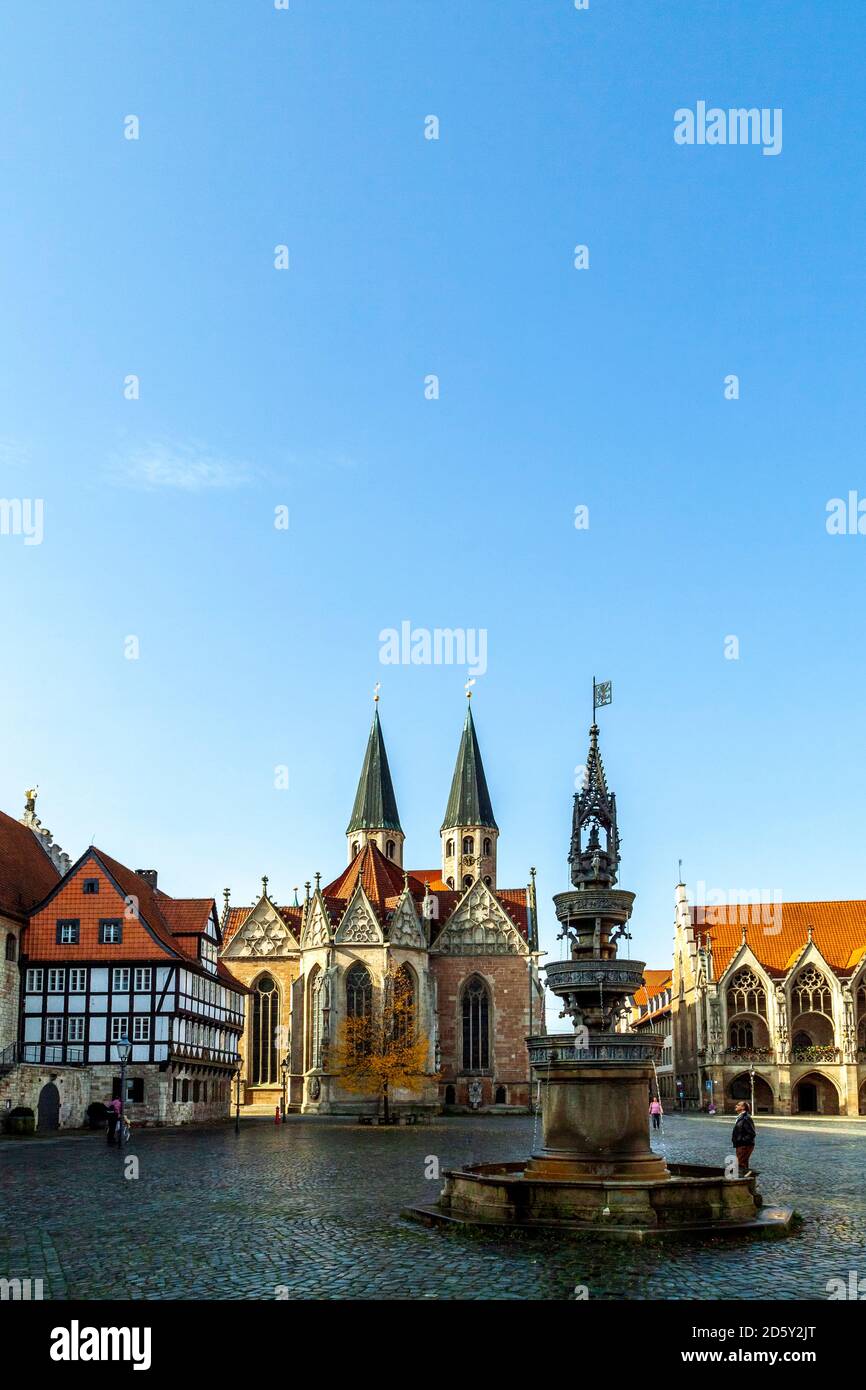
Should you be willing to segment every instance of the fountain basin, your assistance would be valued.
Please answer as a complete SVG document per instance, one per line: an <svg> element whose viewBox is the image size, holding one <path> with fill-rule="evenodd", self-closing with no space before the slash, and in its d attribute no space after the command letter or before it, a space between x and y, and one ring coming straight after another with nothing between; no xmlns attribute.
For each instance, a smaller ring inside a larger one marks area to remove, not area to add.
<svg viewBox="0 0 866 1390"><path fill-rule="evenodd" d="M436 1205L409 1208L403 1215L432 1226L458 1226L529 1232L550 1232L564 1237L640 1241L672 1237L729 1236L773 1237L789 1233L794 1215L791 1208L764 1208L753 1177L730 1179L721 1167L669 1164L666 1177L641 1179L596 1178L589 1180L535 1178L528 1163L474 1165L445 1173L445 1185Z"/></svg>

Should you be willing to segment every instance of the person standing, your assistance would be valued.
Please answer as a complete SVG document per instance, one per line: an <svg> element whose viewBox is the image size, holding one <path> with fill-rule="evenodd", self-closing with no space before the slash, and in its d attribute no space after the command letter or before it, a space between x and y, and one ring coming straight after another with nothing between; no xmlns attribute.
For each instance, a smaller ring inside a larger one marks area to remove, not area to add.
<svg viewBox="0 0 866 1390"><path fill-rule="evenodd" d="M738 1173L740 1177L746 1177L751 1175L749 1161L755 1145L756 1135L756 1130L748 1102L741 1101L736 1104L735 1110L738 1117L732 1132L732 1141L736 1154L738 1166Z"/></svg>
<svg viewBox="0 0 866 1390"><path fill-rule="evenodd" d="M121 1110L121 1103L118 1097L108 1103L107 1108L107 1142L110 1146L116 1142L116 1136Z"/></svg>
<svg viewBox="0 0 866 1390"><path fill-rule="evenodd" d="M659 1130L663 1111L660 1099L657 1097L652 1099L649 1108L649 1112L652 1119L652 1126L653 1130Z"/></svg>

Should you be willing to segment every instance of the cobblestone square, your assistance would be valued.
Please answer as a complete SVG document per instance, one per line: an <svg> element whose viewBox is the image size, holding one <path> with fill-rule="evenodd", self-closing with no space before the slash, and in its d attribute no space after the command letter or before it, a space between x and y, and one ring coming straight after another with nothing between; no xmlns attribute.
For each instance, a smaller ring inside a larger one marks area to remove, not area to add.
<svg viewBox="0 0 866 1390"><path fill-rule="evenodd" d="M0 1143L0 1274L42 1280L46 1299L494 1299L569 1300L578 1284L587 1286L590 1299L825 1299L828 1279L866 1274L866 1124L781 1121L761 1126L755 1160L766 1201L794 1205L804 1219L800 1232L784 1241L717 1240L654 1246L559 1245L545 1239L442 1233L404 1222L399 1213L408 1204L434 1200L442 1183L424 1177L430 1155L444 1168L526 1156L534 1132L531 1117L441 1118L426 1128L364 1128L350 1121L292 1117L284 1128L259 1120L245 1120L239 1138L231 1127L141 1131L122 1156L97 1135ZM722 1162L729 1149L729 1117L666 1117L663 1145L671 1161ZM130 1152L141 1160L138 1180L121 1176Z"/></svg>

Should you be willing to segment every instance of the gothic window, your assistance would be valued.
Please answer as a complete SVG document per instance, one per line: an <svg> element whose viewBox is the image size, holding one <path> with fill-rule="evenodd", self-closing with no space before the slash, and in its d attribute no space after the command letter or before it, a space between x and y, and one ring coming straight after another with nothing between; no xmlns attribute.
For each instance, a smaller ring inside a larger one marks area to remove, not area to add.
<svg viewBox="0 0 866 1390"><path fill-rule="evenodd" d="M464 889L471 887L473 880L471 875L464 875L463 881L463 885Z"/></svg>
<svg viewBox="0 0 866 1390"><path fill-rule="evenodd" d="M830 987L823 974L810 964L803 969L796 979L793 990L794 1016L810 1013L822 1014L829 1018L833 1017Z"/></svg>
<svg viewBox="0 0 866 1390"><path fill-rule="evenodd" d="M5 950L5 957L6 961L15 961L16 957L16 938L13 932L9 932L6 937Z"/></svg>
<svg viewBox="0 0 866 1390"><path fill-rule="evenodd" d="M397 973L394 983L393 1014L393 1030L395 1039L401 1041L414 1039L416 1029L416 993L414 973L409 965L404 963Z"/></svg>
<svg viewBox="0 0 866 1390"><path fill-rule="evenodd" d="M269 974L264 974L256 983L252 998L251 1036L252 1052L250 1072L250 1080L253 1085L263 1085L274 1084L278 1079L276 1036L279 1020L279 995L275 981Z"/></svg>
<svg viewBox="0 0 866 1390"><path fill-rule="evenodd" d="M359 851L359 842L353 842L351 848L351 855L353 859L356 857Z"/></svg>
<svg viewBox="0 0 866 1390"><path fill-rule="evenodd" d="M310 1041L309 1064L311 1068L319 1068L322 1064L322 1045L324 1014L324 995L323 988L324 976L320 967L316 966L313 970L308 990L308 1004L310 1011Z"/></svg>
<svg viewBox="0 0 866 1390"><path fill-rule="evenodd" d="M730 1016L742 1013L751 1013L766 1017L766 994L762 982L751 968L745 967L734 976L728 988L727 998L728 1012ZM741 1045L731 1043L735 1046Z"/></svg>
<svg viewBox="0 0 866 1390"><path fill-rule="evenodd" d="M471 836L463 836L462 851L464 855L470 855L474 853L474 838Z"/></svg>
<svg viewBox="0 0 866 1390"><path fill-rule="evenodd" d="M346 978L346 1011L349 1018L370 1019L372 1015L372 983L370 975L364 966L356 964L349 971Z"/></svg>
<svg viewBox="0 0 866 1390"><path fill-rule="evenodd" d="M483 852L484 856L490 856L491 852L491 838L485 838L483 842Z"/></svg>
<svg viewBox="0 0 866 1390"><path fill-rule="evenodd" d="M473 975L467 982L464 988L462 1000L462 1062L464 1071L476 1071L488 1068L490 1051L489 1038L490 1009L488 988L479 976Z"/></svg>
<svg viewBox="0 0 866 1390"><path fill-rule="evenodd" d="M754 1045L753 1029L751 1024L746 1022L732 1024L730 1031L730 1044L732 1048L751 1049Z"/></svg>
<svg viewBox="0 0 866 1390"><path fill-rule="evenodd" d="M395 842L390 839L386 843L386 857L391 860L393 860L395 856Z"/></svg>
<svg viewBox="0 0 866 1390"><path fill-rule="evenodd" d="M453 838L449 838L446 843L446 857L451 857L454 853L454 842Z"/></svg>

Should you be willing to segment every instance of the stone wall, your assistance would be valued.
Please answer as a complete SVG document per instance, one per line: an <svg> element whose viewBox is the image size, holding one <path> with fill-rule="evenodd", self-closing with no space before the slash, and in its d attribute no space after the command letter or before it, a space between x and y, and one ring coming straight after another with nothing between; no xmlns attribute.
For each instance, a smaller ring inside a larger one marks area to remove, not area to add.
<svg viewBox="0 0 866 1390"><path fill-rule="evenodd" d="M80 1128L86 1125L86 1110L93 1097L90 1071L86 1068L19 1064L0 1079L0 1111L21 1106L29 1107L37 1115L40 1092L46 1084L53 1082L60 1095L60 1128ZM101 1098L97 1091L94 1098Z"/></svg>
<svg viewBox="0 0 866 1390"><path fill-rule="evenodd" d="M20 926L11 920L0 915L0 1052L17 1040L20 987L20 978L18 958L20 951ZM6 959L7 941L10 935L15 939L14 959L10 960Z"/></svg>
<svg viewBox="0 0 866 1390"><path fill-rule="evenodd" d="M508 955L496 956L432 955L431 966L437 982L440 1054L440 1100L445 1104L446 1088L451 1084L456 1089L454 1103L459 1109L469 1106L469 1085L474 1078L480 1081L482 1089L481 1109L496 1105L497 1088L505 1087L505 1105L526 1108L529 1103L527 1036L543 1029L540 998L534 988L532 1015L530 1019L528 965L526 956ZM473 975L481 976L490 991L492 1048L489 1067L481 1074L463 1072L461 1055L462 1027L461 999L464 983Z"/></svg>

